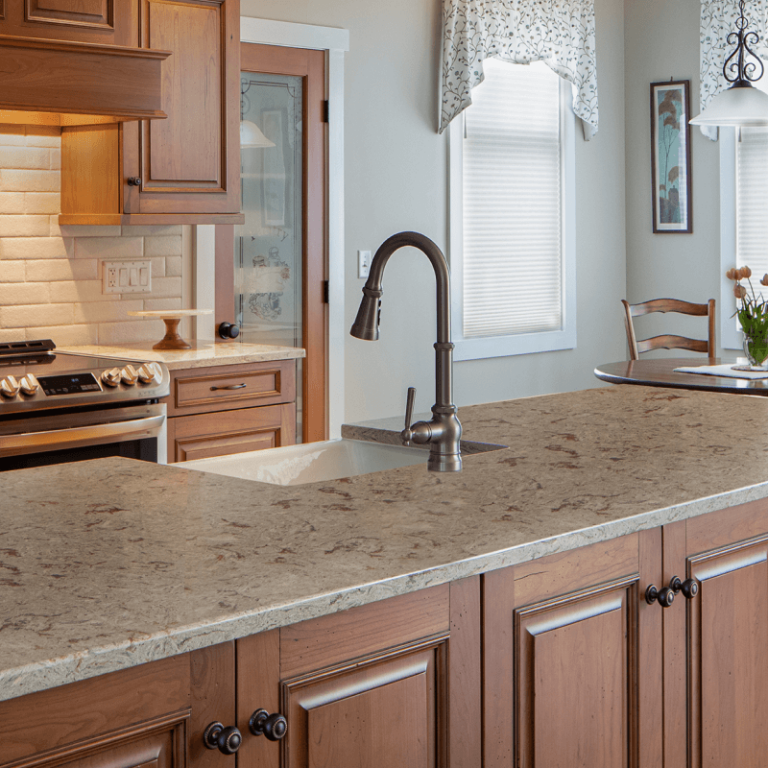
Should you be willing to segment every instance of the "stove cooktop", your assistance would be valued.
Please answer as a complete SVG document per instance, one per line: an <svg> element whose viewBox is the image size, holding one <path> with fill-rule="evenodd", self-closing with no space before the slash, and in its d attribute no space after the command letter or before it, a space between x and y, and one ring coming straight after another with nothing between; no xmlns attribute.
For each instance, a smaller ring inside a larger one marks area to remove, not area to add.
<svg viewBox="0 0 768 768"><path fill-rule="evenodd" d="M144 363L132 360L56 352L54 343L49 340L0 344L0 418L5 415L45 409L154 400L168 395L170 378L167 368L161 363L152 362Z"/></svg>

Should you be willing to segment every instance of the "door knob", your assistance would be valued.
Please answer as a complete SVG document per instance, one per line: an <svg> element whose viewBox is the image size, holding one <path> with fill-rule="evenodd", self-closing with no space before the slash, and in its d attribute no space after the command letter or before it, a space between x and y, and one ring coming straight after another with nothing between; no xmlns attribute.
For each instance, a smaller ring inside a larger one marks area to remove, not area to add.
<svg viewBox="0 0 768 768"><path fill-rule="evenodd" d="M204 745L209 749L219 749L220 752L226 755L235 754L240 747L242 740L242 735L238 728L234 726L225 727L219 722L212 722L206 728L203 735Z"/></svg>
<svg viewBox="0 0 768 768"><path fill-rule="evenodd" d="M127 180L128 185L131 186L140 187L141 185L141 178L139 177L128 177Z"/></svg>
<svg viewBox="0 0 768 768"><path fill-rule="evenodd" d="M270 714L264 709L258 709L252 715L249 721L249 729L253 735L264 735L271 741L277 741L283 738L287 732L287 721L285 717L278 713Z"/></svg>
<svg viewBox="0 0 768 768"><path fill-rule="evenodd" d="M670 587L676 594L682 591L683 595L689 600L694 598L698 594L699 586L696 580L691 578L682 581L678 576L674 576L670 582Z"/></svg>
<svg viewBox="0 0 768 768"><path fill-rule="evenodd" d="M646 590L645 595L646 602L650 605L657 601L664 608L670 607L673 603L675 596L675 591L670 587L665 587L659 590L654 585L650 584Z"/></svg>
<svg viewBox="0 0 768 768"><path fill-rule="evenodd" d="M218 330L219 336L223 339L234 339L238 337L240 333L239 327L235 324L226 322L222 322L219 326Z"/></svg>

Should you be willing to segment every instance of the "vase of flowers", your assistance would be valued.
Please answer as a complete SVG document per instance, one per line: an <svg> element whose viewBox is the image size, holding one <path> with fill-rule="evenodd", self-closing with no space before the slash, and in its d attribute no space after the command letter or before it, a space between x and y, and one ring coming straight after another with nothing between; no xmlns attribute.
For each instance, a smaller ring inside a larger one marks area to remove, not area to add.
<svg viewBox="0 0 768 768"><path fill-rule="evenodd" d="M736 313L744 335L743 347L751 368L755 370L765 370L768 357L768 304L761 294L756 294L751 281L752 272L749 267L745 266L738 269L734 268L727 271L726 276L730 279L735 281L734 294L737 300L737 309ZM761 285L768 286L768 273L760 281ZM748 289L741 283L746 280Z"/></svg>

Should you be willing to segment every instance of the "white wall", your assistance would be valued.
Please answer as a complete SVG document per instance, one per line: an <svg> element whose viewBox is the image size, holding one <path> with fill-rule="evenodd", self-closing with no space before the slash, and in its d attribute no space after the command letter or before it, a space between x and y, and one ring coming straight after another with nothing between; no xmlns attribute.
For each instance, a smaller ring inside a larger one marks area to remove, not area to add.
<svg viewBox="0 0 768 768"><path fill-rule="evenodd" d="M447 136L437 135L441 0L301 0L242 0L242 15L350 29L350 47L346 62L346 311L348 328L355 317L363 283L356 276L356 250L373 250L394 232L411 229L424 233L445 249L448 239L447 198ZM596 0L600 133L590 144L577 137L577 191L578 349L567 351L455 364L455 402L461 405L596 386L592 371L596 364L624 357L625 343L618 307L625 293L624 94L624 12L622 0ZM346 337L346 421L353 421L393 415L404 411L406 386L417 386L417 410L428 410L434 399L435 282L428 260L419 253L405 250L393 255L385 275L380 342L373 344Z"/></svg>
<svg viewBox="0 0 768 768"><path fill-rule="evenodd" d="M691 81L691 115L699 114L699 24L700 0L625 0L626 181L627 273L627 295L630 303L668 296L701 303L712 297L719 301L720 280L719 230L719 144L704 137L699 129L692 126L693 234L653 234L651 199L650 83L674 79ZM701 320L664 316L660 318L648 318L641 335L654 335L664 325L704 339L707 334Z"/></svg>

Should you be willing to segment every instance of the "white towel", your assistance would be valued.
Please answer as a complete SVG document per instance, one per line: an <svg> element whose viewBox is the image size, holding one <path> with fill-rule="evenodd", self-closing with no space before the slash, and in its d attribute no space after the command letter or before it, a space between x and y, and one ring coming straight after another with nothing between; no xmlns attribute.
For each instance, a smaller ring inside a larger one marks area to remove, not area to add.
<svg viewBox="0 0 768 768"><path fill-rule="evenodd" d="M768 370L762 371L757 371L735 370L733 364L721 364L723 365L681 367L673 369L676 372L712 375L717 376L746 379L768 379Z"/></svg>

